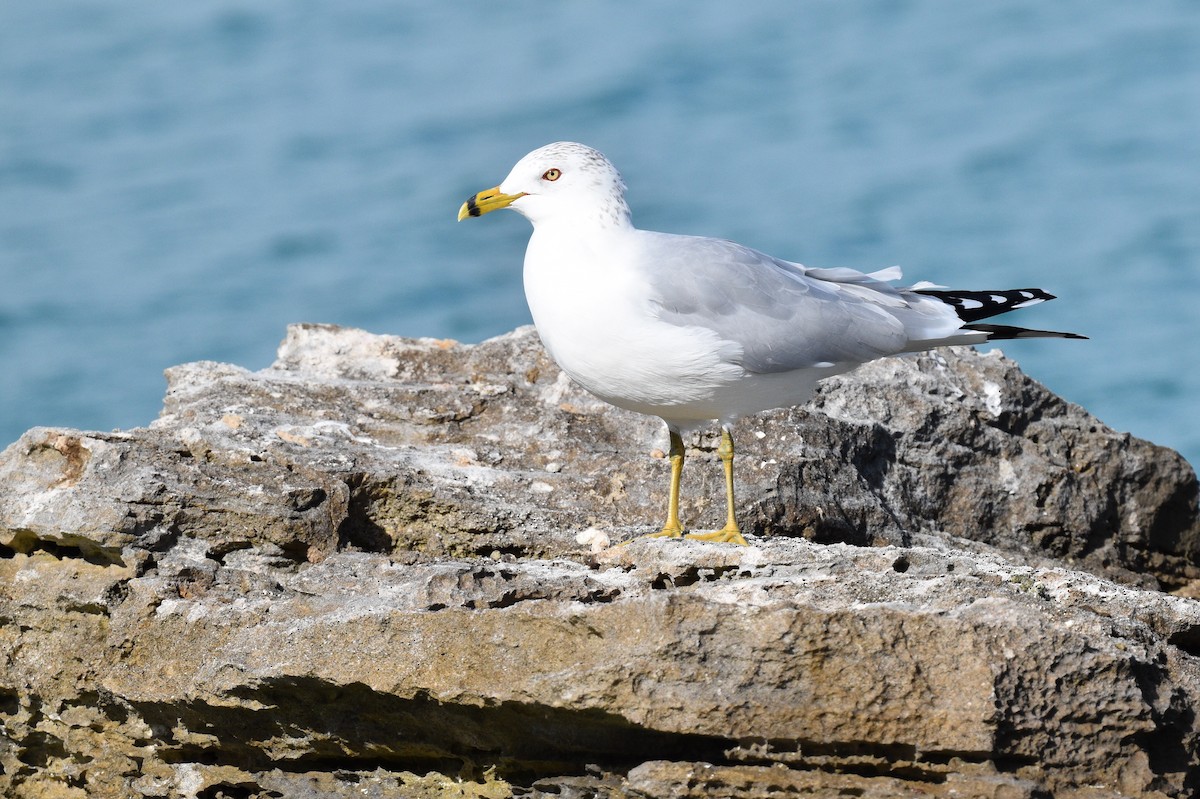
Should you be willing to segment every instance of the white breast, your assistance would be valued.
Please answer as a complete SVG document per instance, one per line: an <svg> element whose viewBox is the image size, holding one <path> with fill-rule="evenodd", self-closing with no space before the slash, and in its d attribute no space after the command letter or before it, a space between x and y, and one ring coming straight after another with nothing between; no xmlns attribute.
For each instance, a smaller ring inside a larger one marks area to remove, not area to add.
<svg viewBox="0 0 1200 799"><path fill-rule="evenodd" d="M590 241L576 235L559 237L542 225L533 234L526 254L524 276L527 300L543 344L564 371L587 390L614 405L676 421L717 419L762 409L728 408L730 387L740 383L744 395L747 375L738 364L741 349L733 342L721 340L714 332L664 323L658 319L649 289L629 260L622 257L629 234L616 230ZM596 254L601 245L605 254L602 259Z"/></svg>

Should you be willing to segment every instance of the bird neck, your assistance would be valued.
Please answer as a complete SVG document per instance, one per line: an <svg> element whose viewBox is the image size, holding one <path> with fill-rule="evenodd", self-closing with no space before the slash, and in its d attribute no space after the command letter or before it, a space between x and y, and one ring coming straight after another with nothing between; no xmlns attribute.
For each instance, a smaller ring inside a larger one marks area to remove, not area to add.
<svg viewBox="0 0 1200 799"><path fill-rule="evenodd" d="M536 229L545 229L556 228L582 236L618 231L633 228L631 212L623 197L615 197L599 205L593 204L574 206L561 205L549 213L526 214Z"/></svg>

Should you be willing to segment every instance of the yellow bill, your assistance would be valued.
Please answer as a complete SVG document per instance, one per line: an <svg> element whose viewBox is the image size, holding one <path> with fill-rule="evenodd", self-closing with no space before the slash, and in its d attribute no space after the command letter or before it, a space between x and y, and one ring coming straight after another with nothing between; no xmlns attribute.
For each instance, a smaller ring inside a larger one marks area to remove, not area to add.
<svg viewBox="0 0 1200 799"><path fill-rule="evenodd" d="M498 209L505 208L518 199L525 196L524 192L509 195L502 193L499 186L473 194L461 207L458 213L458 222L467 217L477 217Z"/></svg>

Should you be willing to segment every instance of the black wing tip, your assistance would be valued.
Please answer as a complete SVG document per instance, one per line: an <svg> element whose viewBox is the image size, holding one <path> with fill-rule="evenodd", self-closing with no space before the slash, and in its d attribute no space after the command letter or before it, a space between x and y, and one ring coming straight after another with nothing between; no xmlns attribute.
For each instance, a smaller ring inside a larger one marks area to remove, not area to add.
<svg viewBox="0 0 1200 799"><path fill-rule="evenodd" d="M988 324L969 324L963 328L988 334L988 341L1009 340L1028 338L1057 338L1081 340L1089 340L1088 336L1070 332L1052 331L1024 328L1012 326Z"/></svg>
<svg viewBox="0 0 1200 799"><path fill-rule="evenodd" d="M915 293L932 297L952 307L959 318L966 322L973 322L1051 300L1057 297L1039 288L1029 287L1015 289L991 290L916 289Z"/></svg>

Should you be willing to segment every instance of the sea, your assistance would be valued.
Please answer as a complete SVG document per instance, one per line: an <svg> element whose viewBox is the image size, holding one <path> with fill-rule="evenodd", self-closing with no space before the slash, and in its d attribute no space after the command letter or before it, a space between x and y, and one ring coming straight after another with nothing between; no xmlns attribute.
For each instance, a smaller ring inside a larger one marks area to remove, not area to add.
<svg viewBox="0 0 1200 799"><path fill-rule="evenodd" d="M1042 287L1060 299L1004 318L1007 323L1085 333L1089 341L1037 340L1002 344L1027 373L1114 428L1168 446L1200 464L1200 5L1192 0L864 0L760 0L750 3L643 2L605 3L256 0L54 0L0 2L0 448L36 424L102 430L148 425L161 410L165 367L200 359L266 368L291 322L335 323L379 333L479 341L530 322L520 279L528 223L512 212L458 224L455 214L467 195L499 183L519 156L547 142L576 139L604 151L625 175L635 222L645 228L725 237L811 267L904 268L907 278L971 289Z"/></svg>

